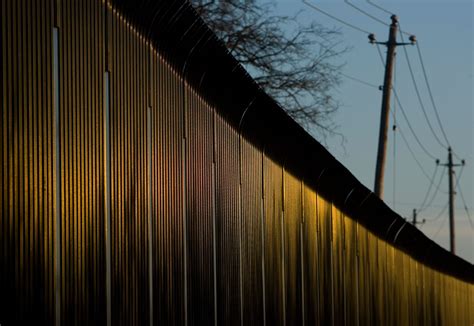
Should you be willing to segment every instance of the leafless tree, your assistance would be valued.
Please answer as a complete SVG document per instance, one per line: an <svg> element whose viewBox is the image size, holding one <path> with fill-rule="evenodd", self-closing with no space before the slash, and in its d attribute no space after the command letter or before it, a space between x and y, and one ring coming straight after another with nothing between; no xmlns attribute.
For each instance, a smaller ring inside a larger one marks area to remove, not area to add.
<svg viewBox="0 0 474 326"><path fill-rule="evenodd" d="M339 108L339 102L333 97L333 93L339 84L341 64L336 63L347 48L340 48L340 34L338 30L327 28L315 22L303 23L300 12L293 16L286 16L275 13L275 5L271 3L262 4L254 0L234 0L218 1L192 0L194 7L217 35L225 44L232 55L242 63L259 85L285 109L287 113L314 135L324 141L330 136L339 135L334 119L334 114Z"/></svg>

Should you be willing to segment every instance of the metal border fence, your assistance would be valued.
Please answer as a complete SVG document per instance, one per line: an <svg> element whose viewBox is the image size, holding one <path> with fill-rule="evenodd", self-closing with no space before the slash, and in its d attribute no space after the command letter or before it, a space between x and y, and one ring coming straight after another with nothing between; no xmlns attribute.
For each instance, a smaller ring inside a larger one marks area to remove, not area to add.
<svg viewBox="0 0 474 326"><path fill-rule="evenodd" d="M474 323L474 266L435 244L391 210L362 185L317 142L285 114L283 110L257 86L185 1L1 0L1 32L0 213L0 324L111 325L253 324L382 325L470 325Z"/></svg>

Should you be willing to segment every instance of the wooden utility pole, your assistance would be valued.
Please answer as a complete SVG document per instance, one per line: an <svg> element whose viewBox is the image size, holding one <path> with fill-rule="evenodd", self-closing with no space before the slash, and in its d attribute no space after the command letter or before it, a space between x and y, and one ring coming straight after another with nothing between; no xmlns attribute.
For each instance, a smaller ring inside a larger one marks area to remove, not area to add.
<svg viewBox="0 0 474 326"><path fill-rule="evenodd" d="M454 187L455 187L453 180L454 174L454 167L458 166L462 166L466 163L463 159L460 164L453 164L452 153L451 146L448 149L448 164L440 164L448 167L449 185L449 216L450 238L450 249L451 253L455 254L455 235L454 212L454 199L455 191Z"/></svg>
<svg viewBox="0 0 474 326"><path fill-rule="evenodd" d="M413 209L413 217L412 224L415 226L424 224L427 221L424 219L421 221L417 221L417 210L415 209Z"/></svg>
<svg viewBox="0 0 474 326"><path fill-rule="evenodd" d="M384 172L386 157L386 153L388 129L389 120L390 100L392 88L393 64L394 63L395 51L396 46L401 45L415 44L415 36L410 36L411 43L397 43L396 36L398 29L398 19L396 15L392 15L391 18L392 22L390 26L389 35L389 40L386 42L376 42L374 34L370 34L369 37L370 43L375 44L382 44L387 46L387 52L385 70L383 90L382 104L380 125L379 138L376 167L374 191L379 198L383 198Z"/></svg>
<svg viewBox="0 0 474 326"><path fill-rule="evenodd" d="M453 169L452 152L450 146L448 149L448 164L449 186L449 215L450 237L450 249L451 253L455 254L455 236L454 213L454 194L453 176L454 172Z"/></svg>

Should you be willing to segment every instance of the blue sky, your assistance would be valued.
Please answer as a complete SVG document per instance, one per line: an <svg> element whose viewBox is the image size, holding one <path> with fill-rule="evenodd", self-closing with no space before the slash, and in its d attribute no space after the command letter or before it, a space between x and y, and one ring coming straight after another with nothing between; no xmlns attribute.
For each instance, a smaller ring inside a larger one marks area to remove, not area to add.
<svg viewBox="0 0 474 326"><path fill-rule="evenodd" d="M402 30L415 34L418 39L436 105L449 142L458 156L467 162L459 181L472 220L474 218L474 161L473 66L473 4L471 0L438 1L434 0L388 1L377 1L373 2L397 14ZM343 84L333 93L342 104L335 120L347 140L343 149L340 144L340 140L335 138L328 141L329 150L366 186L373 190L376 153L379 128L381 97L380 91L349 79L343 79ZM420 206L429 186L429 182L410 154L399 133L395 137L391 131L389 137L385 182L385 201L402 216L411 218L413 209ZM352 49L340 59L344 64L343 73L363 80L375 85L382 84L384 71L378 55L377 48L369 43L366 35L345 26L304 5L301 0L275 1L278 13L291 14L303 9L301 19L305 21L313 20L326 26L341 28L343 45ZM416 134L429 153L438 158L443 163L447 161L447 151L437 143L427 124L416 96L403 49L398 47L396 63L396 89L403 107ZM444 174L440 188L431 205L420 213L419 218L428 220L438 218L421 226L423 232L445 248L449 249L448 213L440 214L448 201L448 181L446 168L438 167L435 185L439 182L439 177ZM388 28L353 9L342 0L322 1L312 0L314 4L336 16L376 34L378 41L387 41ZM474 231L469 222L459 193L456 197L456 236L457 254L474 264ZM436 134L443 139L424 81L416 47L410 45L407 50L426 111ZM435 161L424 153L413 137L402 115L399 106L394 105L399 127L409 142L413 152L427 174L431 177L436 167ZM373 7L365 1L352 1L352 3L389 23L389 15ZM394 161L394 142L396 151Z"/></svg>

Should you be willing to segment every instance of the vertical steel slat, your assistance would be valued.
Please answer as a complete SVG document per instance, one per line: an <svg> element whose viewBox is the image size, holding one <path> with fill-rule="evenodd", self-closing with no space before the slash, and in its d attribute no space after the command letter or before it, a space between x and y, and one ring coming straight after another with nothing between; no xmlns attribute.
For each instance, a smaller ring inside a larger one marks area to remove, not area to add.
<svg viewBox="0 0 474 326"><path fill-rule="evenodd" d="M265 257L266 250L265 225L266 221L265 208L265 181L264 177L265 167L264 169L265 158L263 150L260 152L259 150L260 172L260 176L258 182L260 185L261 190L260 197L260 202L261 218L260 222L261 226L260 228L261 240L261 265L262 291L263 325L266 326L267 324L267 312L266 289L266 272L265 268L266 256Z"/></svg>
<svg viewBox="0 0 474 326"><path fill-rule="evenodd" d="M54 106L54 120L56 160L55 159L56 187L56 191L55 195L57 203L55 215L55 226L56 230L61 230L61 178L60 141L60 127L59 86L60 88L59 79L59 51L58 28L54 26L53 31L53 72ZM55 292L56 301L55 302L55 311L56 317L55 321L56 325L60 325L60 309L61 295L60 297L61 290L60 286L61 250L60 244L61 240L60 236L60 232L56 232L55 243Z"/></svg>
<svg viewBox="0 0 474 326"><path fill-rule="evenodd" d="M317 252L318 248L317 241L318 237L317 226L317 217L316 194L311 188L304 184L303 185L303 215L304 219L303 228L303 246L304 271L303 275L304 285L304 294L303 298L305 311L304 312L305 323L309 325L313 325L318 323L319 319L318 294L319 289L318 276L318 256Z"/></svg>
<svg viewBox="0 0 474 326"><path fill-rule="evenodd" d="M281 268L282 278L281 280L282 284L281 288L282 292L281 294L282 298L283 325L287 325L287 291L288 293L287 286L287 270L286 272L287 264L286 260L288 254L286 246L287 246L286 232L285 224L285 220L291 218L291 216L286 216L285 208L286 208L285 202L286 196L285 189L286 191L285 182L285 167L283 166L281 170L282 179L281 188L277 188L277 191L281 191L281 205L280 220L281 234L280 232L281 240L281 248L278 249L281 250Z"/></svg>
<svg viewBox="0 0 474 326"><path fill-rule="evenodd" d="M216 128L217 122L217 115L216 110L213 110L212 123L212 143L213 147L212 160L212 189L211 189L213 197L212 198L212 217L213 239L213 283L214 305L214 325L217 326L218 324L218 292L217 285L218 287L217 278L217 225L217 189L216 185L217 169L216 165L217 159L217 132Z"/></svg>
<svg viewBox="0 0 474 326"><path fill-rule="evenodd" d="M152 122L153 118L152 113L151 101L149 101L147 109L147 178L147 196L146 196L148 203L147 209L148 247L148 270L149 304L149 315L150 325L153 325L153 276L153 243L152 220L153 205L152 188L152 164L153 160L152 155ZM149 64L148 74L151 74L151 70L153 69L151 58ZM152 93L150 89L148 89L148 93Z"/></svg>
<svg viewBox="0 0 474 326"><path fill-rule="evenodd" d="M321 278L319 282L321 287L320 298L320 302L321 322L328 325L332 323L333 317L332 313L333 307L332 281L331 270L331 249L331 204L318 195L317 200L318 225L320 232L320 236L318 240L319 246L319 251L320 265L319 263Z"/></svg>
<svg viewBox="0 0 474 326"><path fill-rule="evenodd" d="M187 326L189 321L188 316L189 316L188 309L188 239L187 210L188 202L188 198L186 190L186 183L188 178L187 169L186 169L188 162L187 148L188 136L187 138L188 133L186 121L187 116L187 112L189 109L187 101L186 93L186 84L183 80L183 104L181 112L182 112L183 124L183 135L181 155L182 155L181 164L181 171L182 175L181 183L182 205L183 227L184 268L184 275L183 279L184 287L184 324Z"/></svg>
<svg viewBox="0 0 474 326"><path fill-rule="evenodd" d="M105 214L105 250L106 266L105 270L106 278L106 290L107 306L106 310L107 320L107 324L111 326L111 246L111 220L110 216L111 204L111 184L110 175L111 171L110 154L110 81L109 72L105 70L104 75L104 144L105 142L104 149L104 192Z"/></svg>
<svg viewBox="0 0 474 326"><path fill-rule="evenodd" d="M264 324L264 308L263 259L263 232L262 181L263 177L262 170L262 159L261 152L250 143L243 138L240 139L241 152L241 174L242 178L241 187L241 202L242 206L241 223L241 243L242 261L241 265L242 289L242 323L245 325Z"/></svg>
<svg viewBox="0 0 474 326"><path fill-rule="evenodd" d="M271 159L264 155L263 160L264 200L264 205L265 221L264 225L265 253L265 267L266 321L268 325L281 325L284 323L283 289L283 282L282 236L281 217L283 206L283 201L282 190L283 184L282 175L282 168L275 163Z"/></svg>
<svg viewBox="0 0 474 326"><path fill-rule="evenodd" d="M219 297L218 304L218 323L220 324L230 320L234 324L240 324L240 277L239 272L240 268L239 257L240 248L239 233L239 217L238 212L239 208L238 197L239 180L238 141L238 134L228 126L224 119L218 116L216 120L216 187L217 192L216 201L217 205L216 216L217 221L216 225L217 241L217 296Z"/></svg>
<svg viewBox="0 0 474 326"><path fill-rule="evenodd" d="M187 292L188 312L187 316L189 324L214 324L214 307L215 303L214 282L214 248L213 243L215 239L213 231L214 203L213 141L213 130L212 126L214 111L211 106L202 100L193 89L185 84L185 113L187 121L193 121L193 124L187 124L188 130L186 134L186 180L185 184L186 196L186 222L187 228L186 232L187 244Z"/></svg>
<svg viewBox="0 0 474 326"><path fill-rule="evenodd" d="M147 220L145 213L147 209L146 200L146 171L144 171L146 148L147 88L146 81L141 79L148 67L144 56L146 45L129 23L115 10L109 9L111 25L111 43L110 62L112 66L110 82L110 104L111 160L113 167L110 176L114 183L112 190L118 200L111 201L111 259L114 271L111 276L111 282L121 286L112 288L112 323L149 323L149 307L148 270Z"/></svg>
<svg viewBox="0 0 474 326"><path fill-rule="evenodd" d="M301 181L296 178L284 168L283 183L283 191L284 219L283 217L284 253L285 305L286 319L286 325L302 324L302 310L301 293L302 289L301 278L301 268L300 225L302 220L301 193Z"/></svg>
<svg viewBox="0 0 474 326"><path fill-rule="evenodd" d="M155 309L154 318L157 323L164 324L183 324L184 298L183 230L182 181L181 177L183 136L182 123L182 98L176 95L182 92L182 81L165 61L155 53L153 61L154 73L157 82L153 84L153 98L156 117L152 120L157 124L153 127L157 154L154 163L154 178L158 188L154 196L157 202L155 231L156 235L154 254L155 267L153 273L153 304Z"/></svg>

